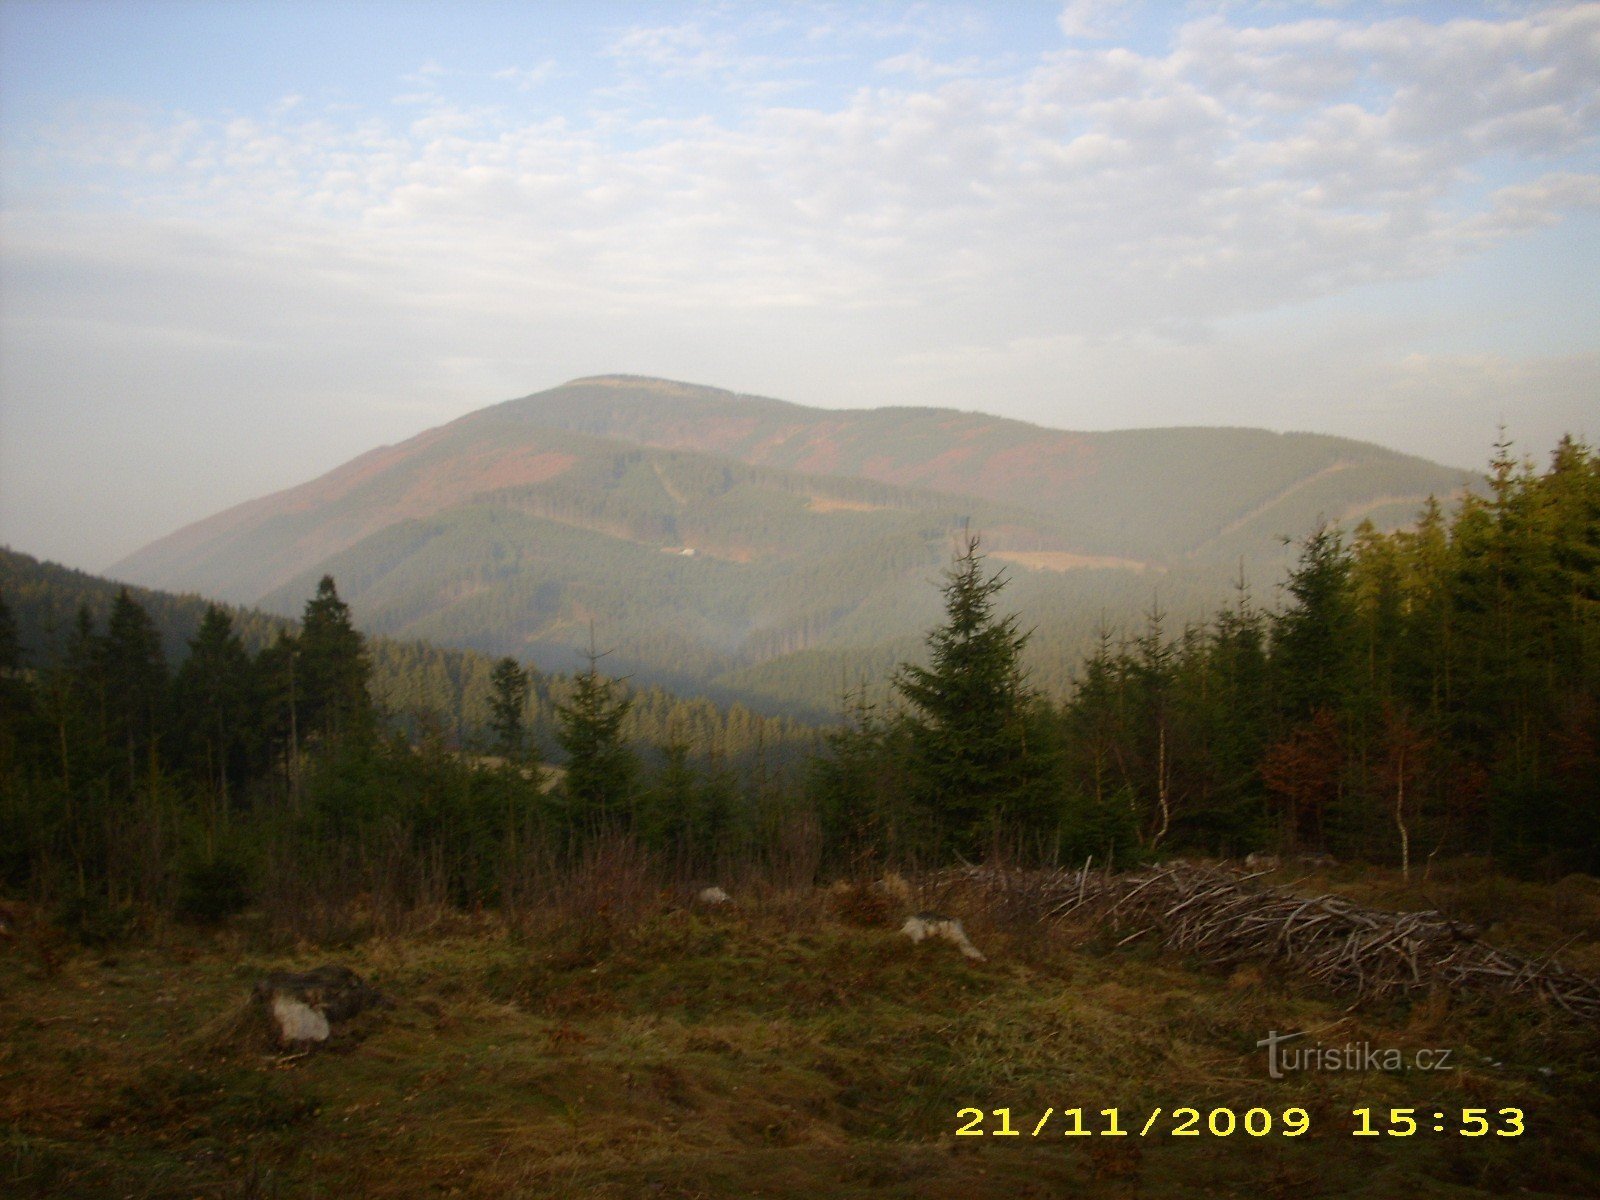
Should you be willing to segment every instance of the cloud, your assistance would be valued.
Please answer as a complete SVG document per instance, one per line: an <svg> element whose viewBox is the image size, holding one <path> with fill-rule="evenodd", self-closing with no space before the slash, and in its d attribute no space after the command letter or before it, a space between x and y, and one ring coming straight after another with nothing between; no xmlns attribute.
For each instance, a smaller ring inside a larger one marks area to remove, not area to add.
<svg viewBox="0 0 1600 1200"><path fill-rule="evenodd" d="M1168 53L1139 54L1122 47L1059 50L1010 75L978 76L971 56L937 59L920 49L877 60L879 69L911 86L858 89L835 108L762 106L745 113L533 124L429 92L395 99L421 111L402 126L342 121L302 103L224 122L185 118L80 122L59 140L75 164L161 176L169 186L121 185L153 219L219 216L393 257L397 270L492 276L515 267L574 271L583 291L635 306L732 303L744 288L799 304L902 305L932 293L968 316L991 306L1003 319L1089 332L1261 309L1374 281L1425 273L1593 201L1594 174L1568 167L1515 177L1591 145L1600 111L1592 89L1600 5L1500 21L1307 20L1249 29L1208 17L1180 28ZM775 63L743 52L739 31L688 22L624 31L607 50L624 67L670 76L760 76ZM556 69L549 62L497 76L524 86ZM438 86L446 73L429 63L415 76Z"/></svg>
<svg viewBox="0 0 1600 1200"><path fill-rule="evenodd" d="M1070 0L1059 13L1057 23L1064 36L1071 39L1101 40L1112 36L1122 28L1127 0Z"/></svg>
<svg viewBox="0 0 1600 1200"><path fill-rule="evenodd" d="M545 59L534 66L526 68L510 67L494 72L493 79L514 83L519 91L529 91L545 83L559 72L559 64L553 59Z"/></svg>
<svg viewBox="0 0 1600 1200"><path fill-rule="evenodd" d="M224 361L303 363L309 377L338 357L411 393L481 401L484 388L520 390L556 368L657 370L809 399L962 403L927 354L957 353L964 388L983 390L981 366L1027 395L1066 395L1073 370L1120 395L1145 389L1151 413L1200 419L1189 398L1241 395L1254 361L1284 397L1301 385L1267 344L1216 343L1228 320L1433 275L1600 206L1594 147L1600 121L1600 5L1580 4L1474 20L1341 12L1252 23L1219 13L1179 24L1160 43L1099 44L1132 15L1096 5L1062 10L1062 42L1009 58L944 9L872 16L835 8L695 9L686 20L615 32L599 61L554 57L494 74L501 87L476 94L467 77L426 64L390 106L351 111L296 97L252 113L156 112L124 105L78 106L7 144L6 351L11 355L46 324L93 348L118 329L211 348L213 379ZM1335 371L1350 393L1419 397L1375 367L1361 378ZM1462 374L1436 365L1407 375L1454 395ZM1373 362L1397 362L1401 346L1363 348ZM1303 404L1337 404L1337 388L1301 394ZM1529 381L1570 396L1551 374Z"/></svg>
<svg viewBox="0 0 1600 1200"><path fill-rule="evenodd" d="M938 80L965 77L983 73L990 67L985 61L974 57L970 57L948 62L940 62L919 51L911 51L880 60L874 69L885 74L904 74L924 83Z"/></svg>

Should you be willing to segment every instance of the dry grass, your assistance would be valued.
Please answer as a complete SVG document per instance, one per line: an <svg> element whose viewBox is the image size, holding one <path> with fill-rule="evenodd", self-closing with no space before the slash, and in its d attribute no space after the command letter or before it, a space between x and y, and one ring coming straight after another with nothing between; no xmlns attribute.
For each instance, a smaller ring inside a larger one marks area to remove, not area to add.
<svg viewBox="0 0 1600 1200"><path fill-rule="evenodd" d="M1246 966L1227 975L1193 969L1144 947L1073 946L1037 933L1023 911L963 912L959 898L894 887L810 892L745 885L727 908L698 909L615 858L595 864L589 892L550 899L515 926L487 916L437 920L430 929L342 946L273 946L242 925L211 935L166 930L153 942L100 953L58 948L54 970L13 942L0 951L0 1195L82 1196L885 1197L1499 1195L1516 1190L1591 1196L1600 1180L1600 1121L1593 1041L1535 1010L1459 1011L1444 996L1419 1005L1358 1009ZM240 1006L259 974L342 960L399 1001L339 1048L298 1058L270 1052ZM1154 1106L1306 1107L1314 1132L1300 1139L1027 1136L1044 1110L1121 1108L1125 1125ZM1316 1030L1320 1042L1452 1048L1460 1069L1446 1074L1351 1072L1267 1078L1257 1041L1268 1030ZM1529 1132L1521 1139L1351 1138L1351 1108L1525 1107ZM937 906L961 916L989 962L974 965L940 942L914 946L893 931L908 908ZM1503 920L1566 925L1566 890L1512 887ZM1011 1109L1020 1138L954 1137L962 1107ZM1351 875L1346 890L1376 903L1387 880ZM1461 883L1463 898L1492 886L1476 877ZM600 867L622 872L609 890Z"/></svg>

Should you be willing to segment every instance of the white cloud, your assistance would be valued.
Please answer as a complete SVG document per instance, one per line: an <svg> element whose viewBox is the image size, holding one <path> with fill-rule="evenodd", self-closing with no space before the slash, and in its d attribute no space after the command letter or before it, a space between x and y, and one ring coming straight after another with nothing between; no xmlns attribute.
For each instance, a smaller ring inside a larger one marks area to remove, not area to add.
<svg viewBox="0 0 1600 1200"><path fill-rule="evenodd" d="M462 407L560 378L564 370L650 370L814 400L974 403L987 372L1019 397L1145 393L1150 414L1199 421L1198 402L1258 393L1251 362L1279 396L1332 407L1339 389L1311 389L1263 342L1216 339L1218 323L1388 281L1423 278L1600 205L1594 146L1600 120L1600 6L1588 3L1481 21L1335 15L1249 26L1216 15L1186 23L1156 50L1084 42L1130 17L1105 5L1064 9L1059 25L1073 44L1042 48L1023 64L974 53L955 16L933 32L882 19L870 29L835 10L697 10L692 20L619 32L607 45L612 70L556 111L517 97L536 86L540 100L583 74L555 58L496 72L495 107L436 64L425 64L390 111L348 112L292 96L256 114L153 113L122 107L75 110L24 145L7 145L8 187L51 199L7 214L7 353L47 324L91 346L117 328L210 347L211 362L278 356L314 374L338 357L412 395L458 395ZM1459 395L1463 373L1430 360L1393 378L1380 366L1331 373L1347 390L1417 405L1424 386ZM853 86L827 102L790 90L865 48ZM1570 396L1568 372L1486 375ZM1370 364L1398 362L1401 346L1365 347ZM738 102L706 102L704 87Z"/></svg>
<svg viewBox="0 0 1600 1200"><path fill-rule="evenodd" d="M1128 0L1069 0L1058 15L1057 24L1067 38L1099 40L1112 36L1123 26L1122 13Z"/></svg>
<svg viewBox="0 0 1600 1200"><path fill-rule="evenodd" d="M510 67L494 72L493 78L515 84L519 91L529 91L545 83L559 72L559 64L553 59L545 59L534 66L525 68L517 67Z"/></svg>
<svg viewBox="0 0 1600 1200"><path fill-rule="evenodd" d="M1574 42L1600 43L1600 5L1545 16L1429 25L1409 16L1375 24L1321 19L1249 30L1206 18L1180 30L1168 55L1140 55L1122 48L1064 51L1010 77L973 78L972 59L936 60L920 49L878 61L913 87L861 89L836 109L764 107L743 118L626 119L617 127L529 124L422 92L396 100L423 110L403 128L354 127L297 106L211 126L192 118L87 124L70 133L75 161L189 180L164 189L125 184L155 218L199 210L344 247L374 238L368 250L414 272L447 237L451 272L560 262L621 304L715 303L747 286L805 303L835 303L845 279L857 303L898 305L933 289L968 288L950 299L969 310L991 305L995 288L1018 293L1000 325L1027 307L1041 327L1096 329L1247 311L1385 278L1432 271L1493 239L1547 223L1589 198L1593 175L1565 169L1512 180L1483 198L1472 191L1483 175L1547 161L1594 138L1599 115L1591 84L1600 59L1574 51ZM733 32L687 23L626 31L609 48L617 59L671 76L760 71ZM500 74L518 83L553 70L551 65ZM436 83L443 72L429 63L416 76Z"/></svg>

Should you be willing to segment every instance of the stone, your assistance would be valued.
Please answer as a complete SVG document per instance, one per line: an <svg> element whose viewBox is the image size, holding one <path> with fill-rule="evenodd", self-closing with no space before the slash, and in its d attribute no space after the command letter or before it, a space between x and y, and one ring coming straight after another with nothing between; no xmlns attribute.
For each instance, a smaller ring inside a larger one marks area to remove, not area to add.
<svg viewBox="0 0 1600 1200"><path fill-rule="evenodd" d="M327 1040L331 1032L331 1027L325 1015L301 1001L279 992L273 996L270 1009L272 1018L277 1024L278 1040L285 1044L300 1042L321 1042Z"/></svg>
<svg viewBox="0 0 1600 1200"><path fill-rule="evenodd" d="M255 999L265 1008L278 1045L301 1046L326 1042L334 1033L335 1026L345 1023L367 1009L392 1006L392 1002L345 966L325 965L306 972L274 972L257 981L254 991Z"/></svg>

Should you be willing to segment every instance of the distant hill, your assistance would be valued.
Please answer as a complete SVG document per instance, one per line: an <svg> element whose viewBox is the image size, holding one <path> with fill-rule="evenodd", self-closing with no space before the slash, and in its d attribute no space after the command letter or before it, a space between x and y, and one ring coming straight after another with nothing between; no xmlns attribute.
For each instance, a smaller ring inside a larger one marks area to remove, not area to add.
<svg viewBox="0 0 1600 1200"><path fill-rule="evenodd" d="M797 769L814 745L816 730L790 720L761 715L736 704L719 706L701 697L678 697L657 688L623 685L633 704L623 727L624 738L643 747L657 747L675 738L689 744L692 756L743 771ZM392 720L416 733L425 729L453 735L469 746L489 722L493 660L474 651L442 648L416 641L374 637L368 639L373 697ZM86 607L101 631L121 583L0 547L0 592L17 625L24 670L47 670L61 661L80 606ZM160 631L167 662L174 667L185 659L209 602L194 594L182 595L135 586L127 588ZM546 757L557 756L555 706L570 695L570 677L565 675L542 675L533 681L527 716L530 730ZM248 652L253 655L297 625L289 619L230 604L229 615ZM298 614L310 592L293 607Z"/></svg>
<svg viewBox="0 0 1600 1200"><path fill-rule="evenodd" d="M367 631L527 659L548 670L569 670L593 626L612 671L680 690L824 714L846 682L917 652L922 632L939 617L937 578L961 529L971 528L1015 580L1005 599L1039 626L1034 664L1046 686L1060 687L1100 619L1121 621L1158 601L1179 616L1200 616L1217 602L1242 559L1260 591L1280 574L1283 535L1299 537L1322 516L1392 526L1410 518L1428 494L1457 491L1463 474L1362 443L1317 435L1205 429L1069 433L976 414L922 408L832 412L667 381L608 375L494 406L358 458L314 481L228 510L157 541L111 568L118 577L295 614L321 574L331 572Z"/></svg>

